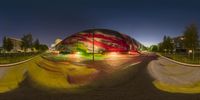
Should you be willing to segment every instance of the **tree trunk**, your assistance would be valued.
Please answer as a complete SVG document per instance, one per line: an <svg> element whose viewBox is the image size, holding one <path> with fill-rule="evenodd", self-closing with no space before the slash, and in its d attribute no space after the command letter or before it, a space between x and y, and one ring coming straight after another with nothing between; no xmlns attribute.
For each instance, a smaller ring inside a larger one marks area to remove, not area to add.
<svg viewBox="0 0 200 100"><path fill-rule="evenodd" d="M193 55L193 59L194 61L194 56L195 52L194 51L194 47L193 49L193 53L192 51Z"/></svg>

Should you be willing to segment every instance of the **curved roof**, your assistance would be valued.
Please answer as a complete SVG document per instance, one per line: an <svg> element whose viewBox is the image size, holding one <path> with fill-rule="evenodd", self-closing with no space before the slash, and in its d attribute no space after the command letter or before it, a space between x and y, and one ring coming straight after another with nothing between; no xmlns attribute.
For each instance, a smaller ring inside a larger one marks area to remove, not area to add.
<svg viewBox="0 0 200 100"><path fill-rule="evenodd" d="M90 33L101 32L105 34L112 35L116 35L114 36L120 37L124 39L123 35L120 33L116 31L107 29L89 29L85 30L77 33L85 32L83 33Z"/></svg>
<svg viewBox="0 0 200 100"><path fill-rule="evenodd" d="M137 51L138 47L137 41L136 43L130 36L120 33L119 32L107 29L90 29L82 31L81 31L74 34L66 38L58 44L58 50L66 50L73 51L72 49L80 48L76 45L81 44L84 49L85 46L87 50L85 51L90 52L91 52L94 45L95 49L96 47L95 52L103 51L101 50L108 52L113 52L111 51L119 52L123 52L134 51L132 50Z"/></svg>

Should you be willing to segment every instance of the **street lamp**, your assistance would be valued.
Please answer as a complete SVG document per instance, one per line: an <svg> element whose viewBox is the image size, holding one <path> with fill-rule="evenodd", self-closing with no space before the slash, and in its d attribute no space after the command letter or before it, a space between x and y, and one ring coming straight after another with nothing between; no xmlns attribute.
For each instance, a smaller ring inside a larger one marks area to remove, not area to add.
<svg viewBox="0 0 200 100"><path fill-rule="evenodd" d="M93 62L94 60L94 32L92 32L93 42Z"/></svg>

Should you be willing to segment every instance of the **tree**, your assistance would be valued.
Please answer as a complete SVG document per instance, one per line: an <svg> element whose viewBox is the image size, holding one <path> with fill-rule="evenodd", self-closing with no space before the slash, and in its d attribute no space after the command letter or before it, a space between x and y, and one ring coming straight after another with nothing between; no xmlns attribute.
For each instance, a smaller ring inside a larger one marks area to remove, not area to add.
<svg viewBox="0 0 200 100"><path fill-rule="evenodd" d="M45 51L48 50L48 46L43 44L40 44L39 47L40 52L41 51Z"/></svg>
<svg viewBox="0 0 200 100"><path fill-rule="evenodd" d="M168 51L169 52L173 50L173 45L171 41L173 40L168 36L164 36L163 41L160 45L161 49L165 50L165 52Z"/></svg>
<svg viewBox="0 0 200 100"><path fill-rule="evenodd" d="M36 39L34 43L34 46L36 50L39 50L40 46L40 43L38 39Z"/></svg>
<svg viewBox="0 0 200 100"><path fill-rule="evenodd" d="M11 51L12 50L14 45L13 44L10 38L8 38L4 37L3 40L3 48L7 51Z"/></svg>
<svg viewBox="0 0 200 100"><path fill-rule="evenodd" d="M26 51L28 48L32 48L33 46L33 41L32 34L30 33L26 35L25 35L21 38L22 42L22 43L21 47Z"/></svg>
<svg viewBox="0 0 200 100"><path fill-rule="evenodd" d="M7 38L5 36L3 39L3 47L6 51L7 45Z"/></svg>
<svg viewBox="0 0 200 100"><path fill-rule="evenodd" d="M193 52L192 51L193 55L193 60L194 58L195 50L198 46L199 45L198 40L198 30L196 25L194 24L190 24L192 25L187 26L185 32L183 33L184 37L184 41L183 39L184 43L184 45L188 50L192 50Z"/></svg>
<svg viewBox="0 0 200 100"><path fill-rule="evenodd" d="M158 48L159 52L163 52L163 43L159 43L158 46Z"/></svg>
<svg viewBox="0 0 200 100"><path fill-rule="evenodd" d="M166 47L169 52L172 52L173 48L172 39L168 36L166 39Z"/></svg>
<svg viewBox="0 0 200 100"><path fill-rule="evenodd" d="M12 50L14 45L13 44L10 38L7 38L7 46L6 50L9 51L11 51Z"/></svg>
<svg viewBox="0 0 200 100"><path fill-rule="evenodd" d="M153 52L157 52L158 50L158 46L156 45L152 45L151 47L150 45L150 50Z"/></svg>

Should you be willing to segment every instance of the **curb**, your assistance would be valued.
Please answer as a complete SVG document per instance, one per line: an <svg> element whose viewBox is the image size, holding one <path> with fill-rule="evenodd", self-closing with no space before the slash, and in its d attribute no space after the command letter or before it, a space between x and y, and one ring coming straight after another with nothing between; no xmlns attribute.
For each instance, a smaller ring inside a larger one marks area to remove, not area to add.
<svg viewBox="0 0 200 100"><path fill-rule="evenodd" d="M180 64L186 66L196 67L200 67L200 65L194 64L190 64L184 63L177 61L171 59L163 56L159 54L156 55L160 55L159 56L164 58L175 63Z"/></svg>
<svg viewBox="0 0 200 100"><path fill-rule="evenodd" d="M30 58L26 60L24 60L20 62L8 64L0 64L0 67L8 67L20 64L27 62L33 59L35 57L31 57L33 58Z"/></svg>

